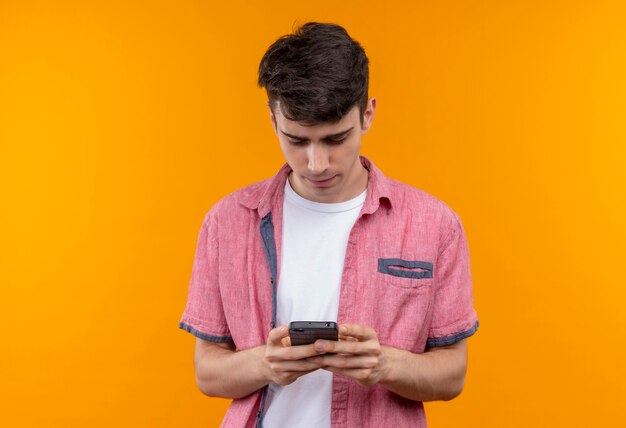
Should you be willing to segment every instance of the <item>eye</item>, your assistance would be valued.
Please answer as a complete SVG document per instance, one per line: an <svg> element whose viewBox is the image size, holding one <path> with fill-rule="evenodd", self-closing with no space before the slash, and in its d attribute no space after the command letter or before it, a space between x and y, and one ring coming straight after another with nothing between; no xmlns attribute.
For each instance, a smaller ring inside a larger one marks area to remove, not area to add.
<svg viewBox="0 0 626 428"><path fill-rule="evenodd" d="M289 144L295 146L304 146L307 144L307 140L296 140L288 139Z"/></svg>
<svg viewBox="0 0 626 428"><path fill-rule="evenodd" d="M339 145L343 143L347 138L348 137L344 137L340 139L328 139L327 142L328 144L333 145Z"/></svg>

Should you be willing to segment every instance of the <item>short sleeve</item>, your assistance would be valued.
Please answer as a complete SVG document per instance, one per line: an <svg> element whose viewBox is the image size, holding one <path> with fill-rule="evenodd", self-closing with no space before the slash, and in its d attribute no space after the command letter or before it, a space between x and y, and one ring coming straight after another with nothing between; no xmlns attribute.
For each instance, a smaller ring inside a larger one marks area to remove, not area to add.
<svg viewBox="0 0 626 428"><path fill-rule="evenodd" d="M224 313L219 284L219 254L216 216L210 211L205 217L199 233L189 286L187 302L179 327L195 336L208 341L217 342L227 342L232 341Z"/></svg>
<svg viewBox="0 0 626 428"><path fill-rule="evenodd" d="M447 221L447 236L444 240L442 248L435 267L436 290L435 290L433 315L427 341L427 347L444 346L455 343L472 335L476 332L479 324L473 302L472 283L468 245L461 221L457 214L451 211L451 219Z"/></svg>

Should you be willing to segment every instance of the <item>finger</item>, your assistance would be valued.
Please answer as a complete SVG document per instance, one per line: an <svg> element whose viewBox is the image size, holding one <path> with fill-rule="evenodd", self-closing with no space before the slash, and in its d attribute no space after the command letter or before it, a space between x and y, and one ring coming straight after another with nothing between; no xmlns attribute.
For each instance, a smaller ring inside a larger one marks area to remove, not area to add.
<svg viewBox="0 0 626 428"><path fill-rule="evenodd" d="M371 369L344 369L332 367L324 367L323 369L334 373L350 377L354 379L363 384L367 384L369 385L373 384L372 371Z"/></svg>
<svg viewBox="0 0 626 428"><path fill-rule="evenodd" d="M285 325L277 327L271 330L269 334L267 343L274 346L281 346L282 344L281 342L283 338L288 336L288 327Z"/></svg>
<svg viewBox="0 0 626 428"><path fill-rule="evenodd" d="M372 354L377 355L379 352L378 342L372 341L363 342L357 341L339 341L317 340L314 345L316 350L320 352L331 353L337 353L353 355L368 354Z"/></svg>
<svg viewBox="0 0 626 428"><path fill-rule="evenodd" d="M270 366L274 372L308 372L316 370L322 367L319 363L305 359L304 360L290 361L285 360L273 362Z"/></svg>
<svg viewBox="0 0 626 428"><path fill-rule="evenodd" d="M346 336L355 338L360 341L364 341L372 339L377 339L376 332L372 328L355 324L342 324L339 328L339 332L342 336Z"/></svg>
<svg viewBox="0 0 626 428"><path fill-rule="evenodd" d="M325 352L316 349L314 344L304 345L290 346L282 348L273 353L275 358L277 359L294 361L303 359L322 354Z"/></svg>
<svg viewBox="0 0 626 428"><path fill-rule="evenodd" d="M372 369L376 367L379 361L377 357L371 356L351 356L332 354L327 354L320 356L312 357L306 360L312 363L324 368L351 369Z"/></svg>

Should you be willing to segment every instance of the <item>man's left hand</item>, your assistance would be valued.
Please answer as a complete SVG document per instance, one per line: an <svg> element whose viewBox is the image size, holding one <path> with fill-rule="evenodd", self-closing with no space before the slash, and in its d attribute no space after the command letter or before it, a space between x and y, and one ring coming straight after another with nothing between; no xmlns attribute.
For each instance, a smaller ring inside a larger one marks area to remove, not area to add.
<svg viewBox="0 0 626 428"><path fill-rule="evenodd" d="M317 340L315 344L315 350L327 352L326 354L308 358L311 362L321 365L323 369L353 378L361 384L368 386L375 384L384 379L389 370L389 363L385 355L385 347L380 345L376 332L371 328L355 324L344 324L339 326L339 341Z"/></svg>

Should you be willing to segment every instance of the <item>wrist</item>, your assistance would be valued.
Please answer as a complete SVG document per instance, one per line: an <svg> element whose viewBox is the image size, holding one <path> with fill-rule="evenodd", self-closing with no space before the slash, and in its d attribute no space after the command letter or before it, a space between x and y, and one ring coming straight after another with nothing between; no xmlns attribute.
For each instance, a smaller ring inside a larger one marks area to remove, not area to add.
<svg viewBox="0 0 626 428"><path fill-rule="evenodd" d="M267 345L262 345L254 349L256 358L257 358L256 362L258 377L259 381L263 383L263 385L270 383L273 379L272 376L272 372L269 361L265 358L266 354L266 349Z"/></svg>
<svg viewBox="0 0 626 428"><path fill-rule="evenodd" d="M401 355L399 355L402 351L392 347L384 345L381 345L381 364L382 362L381 371L381 376L378 383L384 385L393 384L396 380L396 373L395 369L398 365L397 362L398 358L401 358Z"/></svg>

